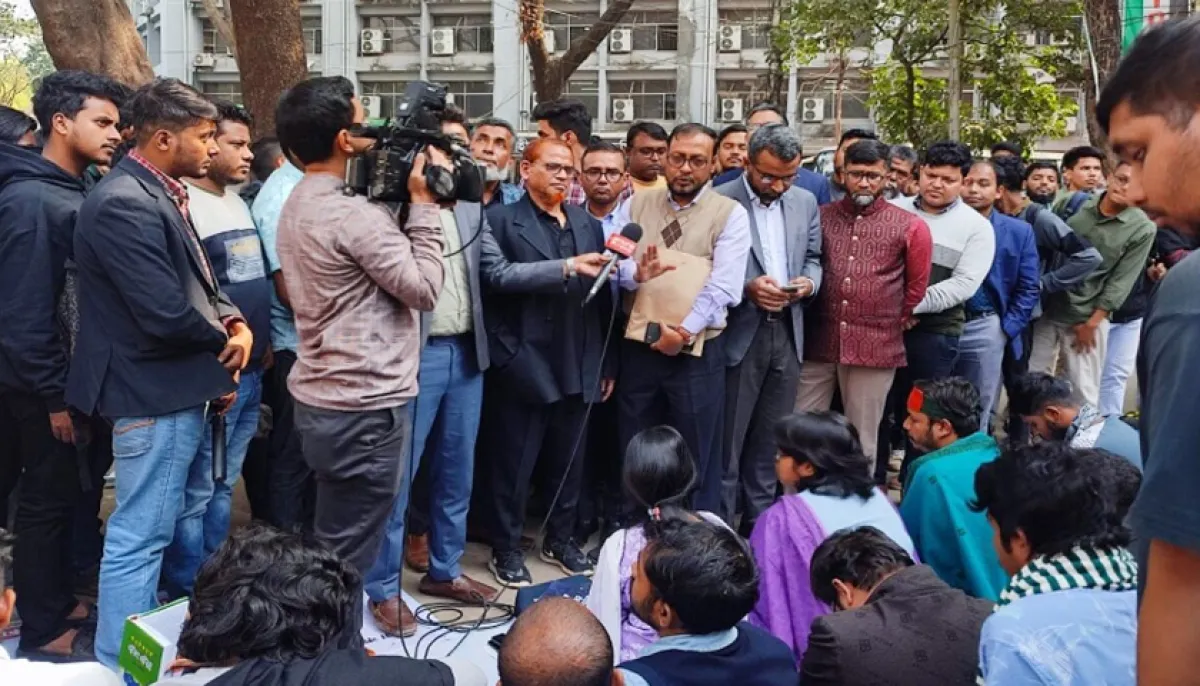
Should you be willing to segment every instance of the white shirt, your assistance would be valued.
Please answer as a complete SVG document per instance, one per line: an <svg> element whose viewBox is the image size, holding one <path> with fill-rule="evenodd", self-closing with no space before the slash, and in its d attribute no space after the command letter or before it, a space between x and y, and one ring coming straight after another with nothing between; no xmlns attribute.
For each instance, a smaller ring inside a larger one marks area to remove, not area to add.
<svg viewBox="0 0 1200 686"><path fill-rule="evenodd" d="M748 194L755 224L765 259L767 275L773 278L780 286L789 283L786 235L781 197L768 205L763 204L756 192L749 184L748 175L743 174L741 178Z"/></svg>
<svg viewBox="0 0 1200 686"><path fill-rule="evenodd" d="M12 660L4 649L0 647L0 684L18 686L123 686L121 679L112 671L98 663L55 664L40 662L32 662L24 659Z"/></svg>

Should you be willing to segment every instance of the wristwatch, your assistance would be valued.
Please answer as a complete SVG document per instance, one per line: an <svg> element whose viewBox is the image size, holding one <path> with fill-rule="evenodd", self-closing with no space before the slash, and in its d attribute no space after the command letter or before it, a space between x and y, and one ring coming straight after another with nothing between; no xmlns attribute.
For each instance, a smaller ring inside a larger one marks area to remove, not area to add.
<svg viewBox="0 0 1200 686"><path fill-rule="evenodd" d="M577 272L575 262L575 258L571 257L566 259L564 263L564 280L568 280L577 276Z"/></svg>

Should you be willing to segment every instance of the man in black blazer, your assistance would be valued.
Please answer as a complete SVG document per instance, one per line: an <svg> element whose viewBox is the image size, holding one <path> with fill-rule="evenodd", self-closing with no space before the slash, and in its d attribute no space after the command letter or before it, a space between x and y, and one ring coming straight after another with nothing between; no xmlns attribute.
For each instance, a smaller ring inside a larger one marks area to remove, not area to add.
<svg viewBox="0 0 1200 686"><path fill-rule="evenodd" d="M973 684L977 673L980 629L994 607L989 602L969 596L941 581L927 565L915 565L906 552L876 528L867 526L839 531L816 548L811 564L811 587L816 597L839 611L813 621L801 668L801 685L877 684L895 686L909 686Z"/></svg>
<svg viewBox="0 0 1200 686"><path fill-rule="evenodd" d="M252 337L238 310L220 293L215 275L189 217L187 192L178 178L205 176L213 153L216 108L196 90L174 79L159 79L139 89L129 103L138 145L95 187L80 209L73 246L79 274L81 325L67 386L67 402L86 414L96 412L112 421L117 504L108 522L99 585L99 613L95 652L100 662L115 668L126 616L155 608L160 571L180 520L202 516L213 490L209 419L232 402L237 374L249 356ZM172 582L173 561L203 551L171 551L165 562L167 579Z"/></svg>

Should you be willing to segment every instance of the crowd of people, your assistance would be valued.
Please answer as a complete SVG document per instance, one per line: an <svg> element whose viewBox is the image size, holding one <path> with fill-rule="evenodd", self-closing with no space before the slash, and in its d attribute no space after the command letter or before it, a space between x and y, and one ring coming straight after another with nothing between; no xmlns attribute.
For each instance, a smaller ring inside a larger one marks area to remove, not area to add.
<svg viewBox="0 0 1200 686"><path fill-rule="evenodd" d="M1135 683L1138 670L1138 565L1162 588L1194 586L1194 533L1171 519L1190 499L1187 400L1195 397L1187 351L1197 318L1189 299L1200 213L1160 160L1200 150L1185 131L1195 108L1165 80L1142 84L1137 70L1159 58L1194 80L1200 20L1151 30L1123 62L1097 106L1116 155L1088 146L1068 150L1060 164L1025 160L1020 145L1000 141L983 158L950 139L915 150L857 128L841 134L830 179L804 168L801 141L780 108L765 102L719 133L701 123L631 125L622 146L596 138L584 104L564 99L536 106L537 136L521 148L513 124L493 117L471 122L452 104L439 113L441 134L469 151L485 181L481 202L450 201L427 168L452 164L436 146L415 155L399 206L347 192L346 168L378 143L347 78L313 77L285 91L275 114L276 137L256 139L250 114L169 78L133 90L87 71L56 71L38 84L32 116L0 111L0 514L13 510L14 541L0 529L0 627L19 614L21 661L0 661L0 681L115 685L125 619L172 599L191 598L170 684L478 684L484 677L469 661L366 657L360 631L364 610L386 635L412 637L419 625L400 588L405 567L420 575L420 593L465 605L492 606L506 588L533 587L529 550L588 588L585 603L545 594L514 622L498 651L505 686L581 684ZM467 539L488 544L494 585L463 573ZM256 525L230 533L233 488L242 479ZM1141 418L1122 416L1141 340ZM1158 627L1175 625L1160 589L1142 612ZM117 503L102 529L99 504L110 471Z"/></svg>

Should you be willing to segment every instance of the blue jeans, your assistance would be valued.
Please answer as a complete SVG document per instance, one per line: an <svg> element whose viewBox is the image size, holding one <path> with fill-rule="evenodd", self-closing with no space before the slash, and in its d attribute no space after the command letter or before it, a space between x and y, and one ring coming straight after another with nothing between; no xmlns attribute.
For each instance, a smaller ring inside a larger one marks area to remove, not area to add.
<svg viewBox="0 0 1200 686"><path fill-rule="evenodd" d="M128 616L155 608L158 604L156 594L164 560L164 552L173 540L179 522L184 518L200 520L212 491L210 456L205 454L205 442L210 433L202 405L164 416L115 419L113 431L116 507L108 521L99 581L98 626L95 647L97 659L110 668L116 668L125 620Z"/></svg>
<svg viewBox="0 0 1200 686"><path fill-rule="evenodd" d="M476 436L479 427L484 376L478 369L474 346L463 337L431 337L421 355L419 378L420 393L414 403L414 429L410 463L394 505L380 553L365 580L365 589L372 601L379 602L399 595L407 505L413 479L422 458L429 461L431 515L430 538L430 577L437 581L450 581L462 575L460 563L466 544L466 524L472 486Z"/></svg>
<svg viewBox="0 0 1200 686"><path fill-rule="evenodd" d="M999 315L994 314L966 322L963 333L959 339L958 354L953 370L953 375L965 378L975 386L979 394L981 408L980 431L988 432L992 410L998 395L1005 348L1009 340L1002 329Z"/></svg>

